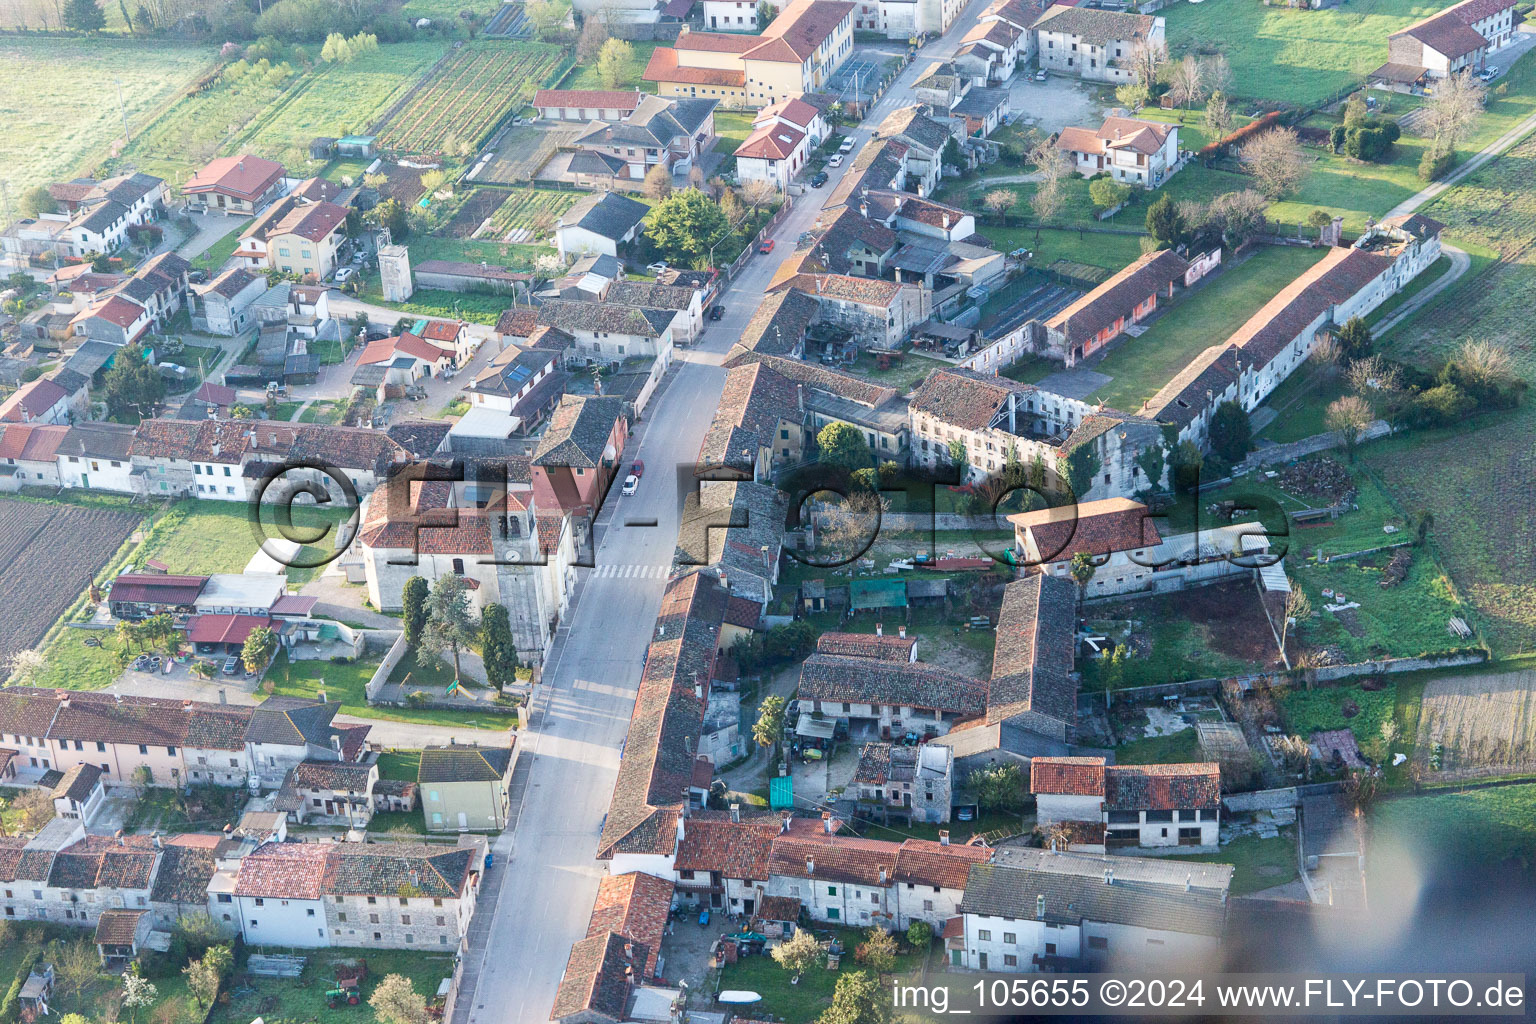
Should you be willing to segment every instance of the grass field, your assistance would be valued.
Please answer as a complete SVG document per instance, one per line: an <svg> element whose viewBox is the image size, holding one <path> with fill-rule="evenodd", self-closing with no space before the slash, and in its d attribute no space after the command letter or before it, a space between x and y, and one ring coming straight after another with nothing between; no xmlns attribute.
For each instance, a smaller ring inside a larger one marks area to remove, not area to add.
<svg viewBox="0 0 1536 1024"><path fill-rule="evenodd" d="M809 1024L827 1008L841 973L862 969L853 960L852 952L863 939L865 933L853 928L826 929L819 927L814 930L818 938L824 940L836 933L848 953L843 958L841 971L829 971L821 967L810 969L802 974L798 985L790 985L792 974L778 965L770 956L748 956L725 966L722 971L721 989L753 991L762 994L761 1008L789 1024ZM898 955L893 974L907 974L916 971L927 951L921 953L907 952Z"/></svg>
<svg viewBox="0 0 1536 1024"><path fill-rule="evenodd" d="M379 754L378 766L381 779L413 782L417 780L421 754L420 750L393 750Z"/></svg>
<svg viewBox="0 0 1536 1024"><path fill-rule="evenodd" d="M1457 589L1476 611L1479 628L1499 656L1536 649L1536 523L1530 515L1530 481L1536 478L1536 452L1529 440L1536 431L1536 412L1529 401L1519 408L1476 417L1461 429L1411 434L1369 446L1362 456L1405 508L1427 510L1436 517L1431 536ZM1463 338L1474 337L1505 345L1521 377L1536 378L1536 353L1530 344L1530 311L1536 303L1536 139L1527 139L1499 160L1490 163L1423 210L1446 224L1449 240L1481 246L1500 258L1462 281L1383 339L1387 355L1433 369Z"/></svg>
<svg viewBox="0 0 1536 1024"><path fill-rule="evenodd" d="M140 130L174 96L213 64L217 51L211 46L167 45L141 40L7 37L0 39L0 106L6 131L0 134L0 163L13 200L32 187L88 172L109 155L109 148L122 141L123 122L113 82L119 79L130 131Z"/></svg>
<svg viewBox="0 0 1536 1024"><path fill-rule="evenodd" d="M1021 247L1033 251L1030 267L1043 270L1057 260L1070 260L1093 265L1114 272L1122 269L1141 255L1142 236L1083 232L1067 229L1039 229L1020 227L1000 227L988 225L984 232L998 250L1005 252Z"/></svg>
<svg viewBox="0 0 1536 1024"><path fill-rule="evenodd" d="M752 114L719 111L715 113L714 125L718 140L715 146L715 151L727 155L732 155L752 132L751 124Z"/></svg>
<svg viewBox="0 0 1536 1024"><path fill-rule="evenodd" d="M1167 44L1175 58L1187 52L1223 51L1232 65L1233 77L1232 95L1280 101L1300 106L1313 104L1354 83L1387 60L1387 35L1442 8L1433 0L1354 0L1346 7L1318 11L1263 5L1253 0L1232 3L1176 4L1158 12L1166 20Z"/></svg>
<svg viewBox="0 0 1536 1024"><path fill-rule="evenodd" d="M138 559L154 558L166 563L170 573L240 573L261 545L250 518L250 508L246 503L188 499L178 503L158 519L138 553ZM295 506L293 522L298 530L309 530L344 522L348 516L344 510L326 511ZM296 585L302 583L321 570L293 567L288 570L289 583ZM306 556L317 553L334 538L332 533L315 544L303 545ZM282 537L275 527L268 525L264 535L275 539Z"/></svg>
<svg viewBox="0 0 1536 1024"><path fill-rule="evenodd" d="M541 87L562 61L562 49L545 43L483 41L462 46L429 77L384 128L378 142L383 147L411 153L447 152L455 156L460 145L476 146L510 110L524 90Z"/></svg>
<svg viewBox="0 0 1536 1024"><path fill-rule="evenodd" d="M1318 251L1296 247L1271 246L1260 249L1244 263L1224 270L1205 286L1175 302L1140 338L1122 338L1118 347L1092 369L1115 378L1090 397L1113 408L1134 412L1203 350L1222 341L1270 299L1321 257Z"/></svg>
<svg viewBox="0 0 1536 1024"><path fill-rule="evenodd" d="M1402 583L1386 589L1379 586L1381 572L1389 558L1389 552L1323 564L1292 560L1286 565L1294 586L1300 585L1311 601L1314 616L1298 624L1298 637L1309 647L1331 646L1342 652L1349 663L1383 657L1409 657L1464 647L1473 641L1463 641L1448 630L1449 618L1467 614L1427 548L1415 548L1413 563ZM1323 604L1336 601L1339 593L1361 606L1334 613L1326 611ZM1334 590L1335 598L1324 598L1322 589Z"/></svg>
<svg viewBox="0 0 1536 1024"><path fill-rule="evenodd" d="M1402 885L1402 877L1393 872L1411 858L1420 870L1442 868L1455 871L1459 877L1475 877L1480 865L1495 865L1515 856L1527 861L1536 842L1536 783L1378 801L1372 811L1370 852L1367 858L1367 886L1373 892L1391 892Z"/></svg>
<svg viewBox="0 0 1536 1024"><path fill-rule="evenodd" d="M654 93L658 90L655 82L644 81L641 77L655 49L665 43L653 41L633 41L634 56L627 73L618 86L619 90L638 89L643 92ZM608 88L598 73L595 61L574 66L559 83L558 88L571 89L604 90Z"/></svg>
<svg viewBox="0 0 1536 1024"><path fill-rule="evenodd" d="M281 651L265 678L274 683L274 694L282 696L314 697L323 690L329 700L341 701L342 713L367 718L430 725L450 725L503 731L512 723L509 717L465 712L369 706L363 690L378 665L367 662L337 663L326 661L289 661Z"/></svg>
<svg viewBox="0 0 1536 1024"><path fill-rule="evenodd" d="M194 268L203 270L212 278L224 264L232 256L239 245L239 237L249 225L242 223L212 245L201 255L190 261Z"/></svg>
<svg viewBox="0 0 1536 1024"><path fill-rule="evenodd" d="M231 993L231 1001L217 1004L208 1019L212 1024L242 1024L264 1014L267 1020L324 1021L370 1020L366 1001L378 983L391 973L409 977L416 991L430 1002L442 979L453 974L453 955L427 949L334 948L299 950L309 956L307 964L298 980L251 976L244 994ZM370 972L362 984L363 1006L330 1011L325 1006L324 993L334 982L334 965L342 960L365 958ZM293 953L292 949L272 947L245 947L252 952ZM245 965L242 955L235 969L243 974Z"/></svg>
<svg viewBox="0 0 1536 1024"><path fill-rule="evenodd" d="M1203 760L1197 730L1192 727L1161 736L1146 736L1119 744L1114 748L1116 764L1160 764L1197 762Z"/></svg>
<svg viewBox="0 0 1536 1024"><path fill-rule="evenodd" d="M1424 688L1417 740L1417 758L1426 765L1433 744L1442 745L1441 770L1428 772L1426 779L1432 783L1450 779L1531 773L1536 770L1536 672L1522 671L1509 673L1449 676L1430 680Z"/></svg>

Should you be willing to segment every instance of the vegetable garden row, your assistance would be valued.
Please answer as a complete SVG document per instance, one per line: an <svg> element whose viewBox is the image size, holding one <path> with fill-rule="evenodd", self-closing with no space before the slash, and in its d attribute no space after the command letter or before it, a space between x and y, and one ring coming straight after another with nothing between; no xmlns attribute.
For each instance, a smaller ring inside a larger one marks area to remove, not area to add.
<svg viewBox="0 0 1536 1024"><path fill-rule="evenodd" d="M538 88L562 62L561 48L541 43L484 43L464 45L418 88L404 108L386 126L378 142L382 148L412 153L440 152L446 144L477 146L514 105L522 101L524 91Z"/></svg>
<svg viewBox="0 0 1536 1024"><path fill-rule="evenodd" d="M575 203L580 196L572 193L526 189L512 191L491 216L482 235L506 242L525 242L536 241L550 232L556 218Z"/></svg>

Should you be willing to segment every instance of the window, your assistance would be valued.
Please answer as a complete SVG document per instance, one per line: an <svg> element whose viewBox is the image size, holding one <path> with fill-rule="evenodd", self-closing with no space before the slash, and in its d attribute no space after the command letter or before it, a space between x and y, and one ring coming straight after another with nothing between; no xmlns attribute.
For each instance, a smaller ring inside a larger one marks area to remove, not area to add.
<svg viewBox="0 0 1536 1024"><path fill-rule="evenodd" d="M930 912L934 909L934 905L931 899L923 900L923 910L926 912Z"/></svg>
<svg viewBox="0 0 1536 1024"><path fill-rule="evenodd" d="M872 891L870 894L871 903L878 904L879 900L878 893Z"/></svg>
<svg viewBox="0 0 1536 1024"><path fill-rule="evenodd" d="M837 896L837 890L836 886L827 886L827 895L832 896Z"/></svg>
<svg viewBox="0 0 1536 1024"><path fill-rule="evenodd" d="M255 898L254 902L255 906L260 907L264 906L264 898Z"/></svg>
<svg viewBox="0 0 1536 1024"><path fill-rule="evenodd" d="M1103 950L1108 948L1108 942L1106 936L1090 936L1088 940L1088 947L1091 949L1096 949Z"/></svg>
<svg viewBox="0 0 1536 1024"><path fill-rule="evenodd" d="M377 903L376 897L372 896L367 896L367 902L369 905L373 905Z"/></svg>
<svg viewBox="0 0 1536 1024"><path fill-rule="evenodd" d="M977 933L977 937L979 941L991 941L991 932L987 929L979 929Z"/></svg>
<svg viewBox="0 0 1536 1024"><path fill-rule="evenodd" d="M399 905L404 906L409 906L408 897L399 897Z"/></svg>
<svg viewBox="0 0 1536 1024"><path fill-rule="evenodd" d="M1047 942L1045 945L1045 951L1047 955L1054 955L1057 950L1057 944L1054 942Z"/></svg>
<svg viewBox="0 0 1536 1024"><path fill-rule="evenodd" d="M308 917L315 917L315 912L314 908L306 908L306 913Z"/></svg>
<svg viewBox="0 0 1536 1024"><path fill-rule="evenodd" d="M377 931L373 933L373 937L375 941L381 941L381 933Z"/></svg>
<svg viewBox="0 0 1536 1024"><path fill-rule="evenodd" d="M410 915L406 914L402 914L400 920L402 925L408 925L411 923L411 919Z"/></svg>
<svg viewBox="0 0 1536 1024"><path fill-rule="evenodd" d="M138 753L147 755L148 752L147 745L141 744L138 747Z"/></svg>
<svg viewBox="0 0 1536 1024"><path fill-rule="evenodd" d="M1004 965L1010 967L1016 967L1018 962L1017 956L1012 954L1004 954L1003 959Z"/></svg>
<svg viewBox="0 0 1536 1024"><path fill-rule="evenodd" d="M840 910L837 908L828 908L828 920L840 920Z"/></svg>
<svg viewBox="0 0 1536 1024"><path fill-rule="evenodd" d="M371 913L369 916L370 923L379 923L379 915L376 913Z"/></svg>
<svg viewBox="0 0 1536 1024"><path fill-rule="evenodd" d="M346 922L347 917L345 912L338 912L337 917L338 922Z"/></svg>
<svg viewBox="0 0 1536 1024"><path fill-rule="evenodd" d="M230 894L222 894L217 894L217 902L222 903L228 903L232 902L232 898ZM7 896L10 896L9 892L7 892Z"/></svg>

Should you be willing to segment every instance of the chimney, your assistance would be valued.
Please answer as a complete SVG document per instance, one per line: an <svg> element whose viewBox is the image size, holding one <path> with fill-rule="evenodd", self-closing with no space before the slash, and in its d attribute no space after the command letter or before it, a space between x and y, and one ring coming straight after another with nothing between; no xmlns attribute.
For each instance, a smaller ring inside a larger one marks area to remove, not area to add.
<svg viewBox="0 0 1536 1024"><path fill-rule="evenodd" d="M814 856L811 854L807 854L805 859L806 869L807 876L814 876Z"/></svg>
<svg viewBox="0 0 1536 1024"><path fill-rule="evenodd" d="M685 821L686 815L680 815L677 820L676 833L676 840L680 843L683 841L685 833ZM686 800L684 806L687 807Z"/></svg>
<svg viewBox="0 0 1536 1024"><path fill-rule="evenodd" d="M162 841L160 836L157 833L153 838L153 845L156 850L162 849ZM1187 890L1187 884L1186 886L1186 892Z"/></svg>
<svg viewBox="0 0 1536 1024"><path fill-rule="evenodd" d="M940 830L938 834L939 836L939 842L941 846L946 846L950 845L950 832L947 830Z"/></svg>
<svg viewBox="0 0 1536 1024"><path fill-rule="evenodd" d="M830 811L823 811L822 816L823 824L825 833L829 835L833 834L834 830L834 823L832 815Z"/></svg>
<svg viewBox="0 0 1536 1024"><path fill-rule="evenodd" d="M861 200L859 208L861 217L866 218L868 217L868 203Z"/></svg>
<svg viewBox="0 0 1536 1024"><path fill-rule="evenodd" d="M881 885L883 886L887 884L888 876L888 867L882 864L878 866L879 880Z"/></svg>
<svg viewBox="0 0 1536 1024"><path fill-rule="evenodd" d="M685 786L682 791L682 804L681 815L683 819L689 816L691 808L691 791L690 787Z"/></svg>
<svg viewBox="0 0 1536 1024"><path fill-rule="evenodd" d="M906 639L906 633L907 631L905 625L898 626L899 632L899 638Z"/></svg>
<svg viewBox="0 0 1536 1024"><path fill-rule="evenodd" d="M787 814L781 818L781 823L780 834L783 835L788 833L790 828L789 817Z"/></svg>
<svg viewBox="0 0 1536 1024"><path fill-rule="evenodd" d="M799 411L803 416L804 410L804 400L803 395L804 389L803 384L797 383L796 385L797 399L797 406Z"/></svg>
<svg viewBox="0 0 1536 1024"><path fill-rule="evenodd" d="M1104 873L1104 881L1106 885L1112 885L1114 877L1113 868L1111 867L1106 867Z"/></svg>
<svg viewBox="0 0 1536 1024"><path fill-rule="evenodd" d="M665 635L665 625L658 623L656 631L656 636L658 640L663 639Z"/></svg>
<svg viewBox="0 0 1536 1024"><path fill-rule="evenodd" d="M626 942L624 946L624 956L627 958L634 958L634 948L632 943Z"/></svg>
<svg viewBox="0 0 1536 1024"><path fill-rule="evenodd" d="M419 887L420 883L420 877L419 872L413 869L409 872L410 883L412 887Z"/></svg>
<svg viewBox="0 0 1536 1024"><path fill-rule="evenodd" d="M768 545L762 545L760 549L763 556L764 567L771 572L773 567L770 553L770 549Z"/></svg>
<svg viewBox="0 0 1536 1024"><path fill-rule="evenodd" d="M876 626L875 635L879 637L883 636L883 624L877 622Z"/></svg>
<svg viewBox="0 0 1536 1024"><path fill-rule="evenodd" d="M115 837L119 846L121 847L126 845L123 831L120 829L115 832Z"/></svg>
<svg viewBox="0 0 1536 1024"><path fill-rule="evenodd" d="M1046 898L1043 894L1037 895L1036 906L1036 920L1043 920L1045 915Z"/></svg>
<svg viewBox="0 0 1536 1024"><path fill-rule="evenodd" d="M734 802L729 805L731 822L739 824L741 819L740 810L740 804Z"/></svg>
<svg viewBox="0 0 1536 1024"><path fill-rule="evenodd" d="M944 212L942 215L942 221L943 229L947 231L950 226L950 216L948 212Z"/></svg>
<svg viewBox="0 0 1536 1024"><path fill-rule="evenodd" d="M722 570L719 574L719 582L722 588L728 591L730 590L729 583L726 573Z"/></svg>
<svg viewBox="0 0 1536 1024"><path fill-rule="evenodd" d="M58 707L67 709L70 705L70 699L67 693L60 693L57 698ZM118 699L120 703L120 697Z"/></svg>
<svg viewBox="0 0 1536 1024"><path fill-rule="evenodd" d="M216 457L219 456L221 445L219 441L214 441L211 447L212 455Z"/></svg>
<svg viewBox="0 0 1536 1024"><path fill-rule="evenodd" d="M703 688L701 683L695 681L694 686L694 691L696 699L703 700Z"/></svg>
<svg viewBox="0 0 1536 1024"><path fill-rule="evenodd" d="M1186 874L1186 878L1184 888L1185 892L1189 892L1191 890L1192 882L1192 872Z"/></svg>
<svg viewBox="0 0 1536 1024"><path fill-rule="evenodd" d="M187 699L182 702L183 709L189 711L192 709L193 703L190 699Z"/></svg>

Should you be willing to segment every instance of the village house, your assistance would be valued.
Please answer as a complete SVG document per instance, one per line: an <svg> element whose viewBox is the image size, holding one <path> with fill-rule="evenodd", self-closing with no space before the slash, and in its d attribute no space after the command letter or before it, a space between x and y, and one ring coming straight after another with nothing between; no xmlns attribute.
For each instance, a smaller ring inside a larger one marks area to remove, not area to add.
<svg viewBox="0 0 1536 1024"><path fill-rule="evenodd" d="M738 177L743 181L759 180L769 182L782 192L806 165L813 145L808 136L798 128L775 121L756 128L741 144L735 153Z"/></svg>
<svg viewBox="0 0 1536 1024"><path fill-rule="evenodd" d="M463 390L472 408L460 422L494 414L502 438L517 433L530 433L545 421L559 402L570 376L559 365L561 361L559 351L508 344L495 355Z"/></svg>
<svg viewBox="0 0 1536 1024"><path fill-rule="evenodd" d="M1185 259L1172 250L1160 250L1142 256L1066 307L1045 322L1045 353L1071 366L1117 339L1128 327L1139 323L1157 310L1159 296L1171 297L1176 283L1182 284L1189 265Z"/></svg>
<svg viewBox="0 0 1536 1024"><path fill-rule="evenodd" d="M67 424L69 420L69 393L55 381L42 377L21 386L0 404L0 420L6 423L46 425L51 424Z"/></svg>
<svg viewBox="0 0 1536 1024"><path fill-rule="evenodd" d="M347 209L331 201L340 191L338 185L312 177L258 215L241 235L235 256L251 269L274 269L320 280L329 276L336 266L339 246L345 235Z"/></svg>
<svg viewBox="0 0 1536 1024"><path fill-rule="evenodd" d="M67 255L83 256L88 253L113 253L127 243L130 231L160 218L165 213L166 181L152 175L136 173L97 181L87 178L49 185L49 193L68 211L69 217L65 232L68 239Z"/></svg>
<svg viewBox="0 0 1536 1024"><path fill-rule="evenodd" d="M761 108L753 117L751 123L754 131L770 124L778 124L791 127L807 136L809 146L819 146L830 134L830 127L825 115L834 100L830 95L819 93L804 93L776 101Z"/></svg>
<svg viewBox="0 0 1536 1024"><path fill-rule="evenodd" d="M1388 36L1388 63L1374 74L1396 80L1417 81L1423 78L1441 79L1460 72L1478 70L1485 66L1488 57L1507 46L1515 37L1516 16L1514 0L1463 0Z"/></svg>
<svg viewBox="0 0 1536 1024"><path fill-rule="evenodd" d="M416 287L458 292L477 292L483 294L502 294L515 297L515 301L526 301L533 274L511 271L503 267L489 264L446 260L425 260L414 266L413 277Z"/></svg>
<svg viewBox="0 0 1536 1024"><path fill-rule="evenodd" d="M79 819L89 827L106 797L103 779L105 774L99 766L80 761L65 772L62 778L51 792L56 815L60 817Z"/></svg>
<svg viewBox="0 0 1536 1024"><path fill-rule="evenodd" d="M540 119L584 123L595 121L619 122L639 108L645 96L640 90L579 90L541 89L536 91L531 105L538 111Z"/></svg>
<svg viewBox="0 0 1536 1024"><path fill-rule="evenodd" d="M1365 317L1398 292L1440 256L1443 225L1422 214L1386 220L1363 233L1351 248L1334 247L1269 301L1224 342L1206 349L1141 407L1140 414L1174 429L1178 441L1190 440L1203 447L1214 410L1227 401L1235 401L1250 413L1308 359L1318 340L1356 316Z"/></svg>
<svg viewBox="0 0 1536 1024"><path fill-rule="evenodd" d="M1150 189L1160 186L1179 167L1178 125L1111 116L1097 130L1073 126L1062 129L1055 146L1069 157L1075 170L1089 178L1106 171L1114 181Z"/></svg>
<svg viewBox="0 0 1536 1024"><path fill-rule="evenodd" d="M951 965L985 971L1032 972L1056 970L1106 971L1167 969L1209 962L1219 948L1226 921L1227 901L1233 869L1230 865L1188 863L1149 858L1111 857L1004 846L995 852L992 862L971 866L960 911L962 920L954 935L944 929Z"/></svg>
<svg viewBox="0 0 1536 1024"><path fill-rule="evenodd" d="M586 132L569 143L578 151L585 151L612 158L622 170L613 176L614 181L639 185L653 166L663 166L676 173L685 173L701 155L709 151L715 140L713 117L718 101L705 99L669 99L646 94L633 110L620 119L593 121Z"/></svg>
<svg viewBox="0 0 1536 1024"><path fill-rule="evenodd" d="M1165 19L1149 15L1055 4L1035 21L1036 55L1041 69L1093 81L1121 84L1134 81L1133 56L1138 46L1164 46Z"/></svg>
<svg viewBox="0 0 1536 1024"><path fill-rule="evenodd" d="M1012 78L1020 61L1020 51L1027 48L1030 33L1000 19L980 20L963 38L955 59L958 65L966 66L969 61L980 62L981 66L970 64L968 70L982 70L983 83L1006 83Z"/></svg>
<svg viewBox="0 0 1536 1024"><path fill-rule="evenodd" d="M1133 765L1107 765L1103 757L1036 757L1030 764L1030 788L1036 799L1038 825L1043 829L1060 822L1068 826L1066 849L1102 853L1108 848L1189 846L1217 849L1220 813L1220 772L1216 763Z"/></svg>
<svg viewBox="0 0 1536 1024"><path fill-rule="evenodd" d="M296 823L303 824L314 821L344 824L352 828L365 828L374 812L373 789L378 780L377 763L359 763L346 761L306 759L289 771L274 801L275 809L287 812Z"/></svg>
<svg viewBox="0 0 1536 1024"><path fill-rule="evenodd" d="M617 256L619 247L633 241L649 209L645 204L613 192L604 192L584 197L557 218L554 231L558 253L566 259L594 253Z"/></svg>
<svg viewBox="0 0 1536 1024"><path fill-rule="evenodd" d="M57 451L65 444L70 428L63 425L26 424L0 422L0 491L14 492L24 487L41 487L58 486L60 481Z"/></svg>
<svg viewBox="0 0 1536 1024"><path fill-rule="evenodd" d="M67 488L82 488L129 493L133 491L132 476L134 468L130 453L134 430L130 425L99 422L81 422L72 425L56 452L60 485Z"/></svg>
<svg viewBox="0 0 1536 1024"><path fill-rule="evenodd" d="M280 195L283 187L285 170L281 164L248 154L217 158L196 172L181 189L189 210L214 210L235 214L254 214Z"/></svg>
<svg viewBox="0 0 1536 1024"><path fill-rule="evenodd" d="M944 734L955 721L983 713L987 699L985 684L954 672L925 664L886 661L859 657L844 657L817 653L806 659L802 666L796 693L804 724L817 719L832 720L847 719L853 739L866 735L886 740L913 732L923 739Z"/></svg>
<svg viewBox="0 0 1536 1024"><path fill-rule="evenodd" d="M852 53L852 15L856 4L839 0L793 0L756 36L684 31L670 47L656 47L642 77L657 84L660 96L714 98L729 107L756 109L798 94L817 91Z"/></svg>
<svg viewBox="0 0 1536 1024"><path fill-rule="evenodd" d="M611 363L638 356L650 357L660 362L663 369L670 364L675 343L685 334L689 319L685 311L625 305L619 303L553 300L538 306L535 322L564 332L576 340L567 357L568 364L589 365Z"/></svg>
<svg viewBox="0 0 1536 1024"><path fill-rule="evenodd" d="M907 745L888 742L869 742L862 748L854 778L855 799L861 815L883 822L896 821L909 824L918 822L941 823L950 821L953 766L953 751L939 744Z"/></svg>
<svg viewBox="0 0 1536 1024"><path fill-rule="evenodd" d="M358 370L365 368L383 369L382 382L388 384L412 384L424 377L440 376L454 364L455 352L452 347L426 340L408 331L398 335L369 342L357 359ZM361 374L355 369L352 383L357 384L365 379L371 380L371 374Z"/></svg>
<svg viewBox="0 0 1536 1024"><path fill-rule="evenodd" d="M515 747L451 746L428 746L421 753L417 781L426 828L431 832L456 831L499 831L506 827L509 813L509 785L515 762Z"/></svg>
<svg viewBox="0 0 1536 1024"><path fill-rule="evenodd" d="M248 311L252 302L266 292L269 286L265 275L244 267L237 266L225 271L206 283L192 286L196 301L195 316L200 318L207 333L230 337L238 336L253 324L253 319Z"/></svg>

